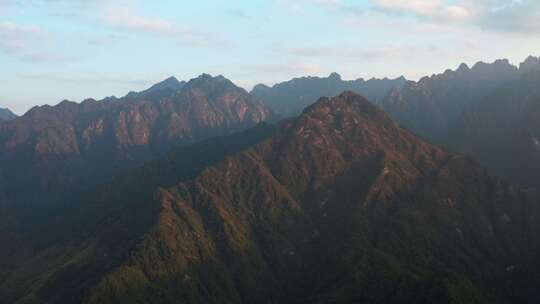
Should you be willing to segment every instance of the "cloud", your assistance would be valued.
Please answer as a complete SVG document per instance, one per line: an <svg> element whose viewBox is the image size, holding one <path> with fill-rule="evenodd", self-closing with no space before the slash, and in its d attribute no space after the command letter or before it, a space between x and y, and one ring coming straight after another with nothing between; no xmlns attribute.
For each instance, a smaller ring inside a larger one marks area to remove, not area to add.
<svg viewBox="0 0 540 304"><path fill-rule="evenodd" d="M452 4L445 0L373 0L374 10L399 16L410 16L421 19L425 19L437 22L450 22L455 21L460 22L465 21L471 18L472 14L468 7L456 4Z"/></svg>
<svg viewBox="0 0 540 304"><path fill-rule="evenodd" d="M476 24L485 29L512 33L529 34L538 35L540 31L540 1L534 0L511 0L501 1L477 0L472 6L475 10L477 15Z"/></svg>
<svg viewBox="0 0 540 304"><path fill-rule="evenodd" d="M421 21L440 24L444 23L481 28L485 30L522 34L538 34L540 27L540 1L536 0L463 0L459 1L441 0L372 0L375 10L383 13L406 17L413 17Z"/></svg>
<svg viewBox="0 0 540 304"><path fill-rule="evenodd" d="M352 5L343 3L339 0L313 0L315 4L325 7L338 12L343 13L354 15L362 15L366 12L366 8L363 7L358 5Z"/></svg>
<svg viewBox="0 0 540 304"><path fill-rule="evenodd" d="M33 40L40 40L46 37L47 35L45 31L38 27L30 26L24 26L20 25L10 22L4 21L6 22L0 22L0 48L4 53L13 54L17 52L26 51L29 47L29 42Z"/></svg>
<svg viewBox="0 0 540 304"><path fill-rule="evenodd" d="M176 24L162 18L145 16L138 13L129 6L125 5L108 5L105 9L105 21L110 25L118 29L127 31L177 39L187 45L198 47L204 47L215 46L215 44L224 44L224 41L212 33L201 32L187 26Z"/></svg>
<svg viewBox="0 0 540 304"><path fill-rule="evenodd" d="M402 19L411 19L419 23L450 27L468 27L498 32L504 32L522 34L538 34L540 27L540 1L536 0L370 0L361 5L351 5L342 0L311 0L311 2L327 9L340 12L344 14L362 16L363 19L375 18L379 15L387 15L391 20Z"/></svg>
<svg viewBox="0 0 540 304"><path fill-rule="evenodd" d="M11 22L0 22L0 52L7 56L23 61L34 62L57 61L61 61L65 58L59 54L40 51L37 45L45 43L50 38L50 34L39 27L22 25Z"/></svg>

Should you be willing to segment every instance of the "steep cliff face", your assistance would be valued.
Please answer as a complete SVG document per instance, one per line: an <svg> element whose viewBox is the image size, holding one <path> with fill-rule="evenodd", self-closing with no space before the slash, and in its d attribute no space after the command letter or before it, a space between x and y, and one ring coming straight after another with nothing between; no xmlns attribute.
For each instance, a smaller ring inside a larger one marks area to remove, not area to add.
<svg viewBox="0 0 540 304"><path fill-rule="evenodd" d="M176 89L166 85L161 92L159 87L152 89L153 94L143 94L138 98L108 99L103 101L87 100L80 104L65 101L55 106L36 107L19 119L0 125L0 171L7 183L5 189L7 196L25 202L57 197L69 192L110 177L113 172L161 155L171 147L178 144L188 144L213 136L224 135L253 126L267 119L270 113L263 105L225 78L203 75Z"/></svg>
<svg viewBox="0 0 540 304"><path fill-rule="evenodd" d="M299 118L284 122L272 137L224 159L185 179L179 178L153 184L154 194L140 199L127 199L125 189L143 189L146 180L135 177L120 187L111 184L94 193L83 205L99 211L106 205L102 220L84 224L79 242L89 255L73 257L70 263L52 270L45 285L48 295L37 291L35 300L44 299L51 303L63 301L58 290L72 290L76 293L62 296L85 297L85 303L224 303L363 303L500 303L535 300L534 293L516 292L517 285L531 292L514 275L528 272L527 263L536 256L539 243L535 235L539 231L538 202L519 190L494 177L469 159L446 152L421 140L399 127L382 111L362 97L350 92L331 99L324 98L305 110ZM101 273L93 273L93 280L81 283L71 280L78 272L84 278L93 265L102 265Z"/></svg>

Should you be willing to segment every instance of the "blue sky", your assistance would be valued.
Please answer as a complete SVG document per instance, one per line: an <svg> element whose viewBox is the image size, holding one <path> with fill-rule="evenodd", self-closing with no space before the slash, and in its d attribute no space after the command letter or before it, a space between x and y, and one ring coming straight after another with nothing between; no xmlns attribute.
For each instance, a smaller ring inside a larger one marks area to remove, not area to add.
<svg viewBox="0 0 540 304"><path fill-rule="evenodd" d="M171 75L186 81L202 73L221 74L247 89L258 83L271 84L298 76L311 75L327 75L336 70L346 79L405 76L411 79L457 67L461 62L492 61L499 58L507 58L517 64L527 56L540 54L540 0L266 0L205 0L193 1L153 0L0 0L0 107L9 107L20 115L34 105L55 104L64 99L80 101L87 97L100 98L112 95L122 96L131 90L140 90Z"/></svg>

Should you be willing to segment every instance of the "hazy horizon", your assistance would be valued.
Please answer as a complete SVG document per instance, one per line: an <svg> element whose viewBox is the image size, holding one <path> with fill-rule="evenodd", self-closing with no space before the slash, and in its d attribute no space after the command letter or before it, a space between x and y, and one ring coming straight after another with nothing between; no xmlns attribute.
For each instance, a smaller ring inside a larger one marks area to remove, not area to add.
<svg viewBox="0 0 540 304"><path fill-rule="evenodd" d="M540 39L535 35L540 24L538 16L540 3L532 1L420 0L416 1L390 0L347 1L343 0L257 1L228 1L185 3L170 1L155 2L131 0L114 1L102 0L87 1L45 0L20 1L16 0L0 0L0 63L3 68L0 107L7 107L21 115L34 105L55 104L64 99L79 101L89 98L100 99L107 96L122 96L128 92L141 90L170 76L186 81L203 73L221 74L248 90L258 83L271 84L303 76L324 76L337 71L344 79L398 77L402 75L411 80L457 68L462 62L471 65L479 61L489 62L505 58L517 65L540 46Z"/></svg>

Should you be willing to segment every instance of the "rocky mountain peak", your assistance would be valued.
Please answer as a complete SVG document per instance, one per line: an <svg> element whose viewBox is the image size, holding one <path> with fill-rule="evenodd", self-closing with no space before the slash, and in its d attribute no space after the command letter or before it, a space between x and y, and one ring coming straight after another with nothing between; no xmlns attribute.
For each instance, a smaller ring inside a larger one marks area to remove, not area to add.
<svg viewBox="0 0 540 304"><path fill-rule="evenodd" d="M11 120L17 118L17 115L12 112L12 111L7 108L0 108L0 122L2 121L6 121Z"/></svg>
<svg viewBox="0 0 540 304"><path fill-rule="evenodd" d="M480 76L489 75L493 73L514 73L517 71L517 67L511 64L508 59L498 59L492 63L478 62L471 68L471 72L476 76L476 75Z"/></svg>
<svg viewBox="0 0 540 304"><path fill-rule="evenodd" d="M296 122L291 142L294 147L297 143L317 149L324 147L322 153L346 154L352 151L361 151L368 150L381 145L381 143L389 144L392 142L388 138L397 136L399 132L397 127L385 112L364 97L353 92L348 91L331 98L325 97L321 98L317 102L305 109Z"/></svg>
<svg viewBox="0 0 540 304"><path fill-rule="evenodd" d="M384 112L361 95L350 91L346 91L337 96L331 98L325 97L321 98L315 103L304 110L304 114L310 115L315 114L323 114L338 113L342 114L356 112L361 112L377 116L384 115Z"/></svg>
<svg viewBox="0 0 540 304"><path fill-rule="evenodd" d="M530 56L526 59L526 60L519 65L519 70L522 72L528 72L533 71L540 70L540 57Z"/></svg>
<svg viewBox="0 0 540 304"><path fill-rule="evenodd" d="M176 77L172 76L154 85L149 89L151 90L168 89L180 90L183 86L186 83L183 81L179 81Z"/></svg>
<svg viewBox="0 0 540 304"><path fill-rule="evenodd" d="M205 73L201 75L196 78L189 80L186 84L186 89L190 90L196 88L208 90L213 90L236 89L240 89L233 82L221 75L215 76L210 75Z"/></svg>
<svg viewBox="0 0 540 304"><path fill-rule="evenodd" d="M186 83L185 81L179 81L176 77L172 76L168 78L151 86L151 87L143 91L139 92L133 92L128 93L126 97L131 98L135 98L146 97L152 94L174 91L179 91L183 88Z"/></svg>
<svg viewBox="0 0 540 304"><path fill-rule="evenodd" d="M469 66L465 63L464 63L460 64L460 65L457 70L459 72L464 72L469 70Z"/></svg>
<svg viewBox="0 0 540 304"><path fill-rule="evenodd" d="M329 79L334 80L342 80L342 79L341 75L335 72L331 73L328 77Z"/></svg>

